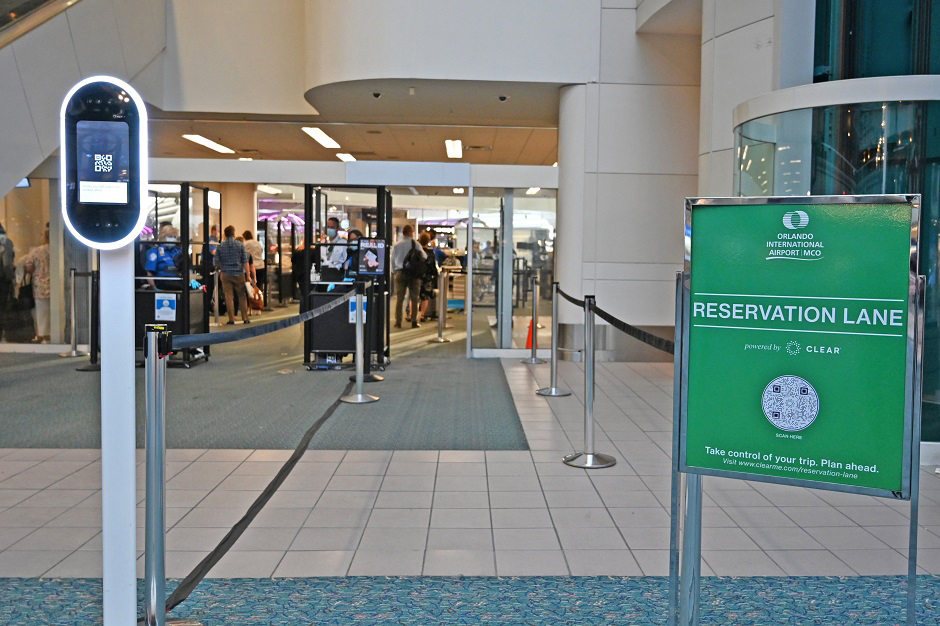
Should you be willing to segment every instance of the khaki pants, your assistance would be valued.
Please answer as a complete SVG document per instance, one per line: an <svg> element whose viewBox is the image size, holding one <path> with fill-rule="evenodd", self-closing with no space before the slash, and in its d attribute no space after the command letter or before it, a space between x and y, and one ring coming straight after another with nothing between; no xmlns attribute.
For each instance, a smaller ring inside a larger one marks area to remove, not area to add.
<svg viewBox="0 0 940 626"><path fill-rule="evenodd" d="M239 305L239 310L243 321L248 321L248 313L247 294L245 288L245 276L242 274L236 276L230 275L224 272L220 272L222 286L224 294L229 321L234 322L234 294L237 294Z"/></svg>
<svg viewBox="0 0 940 626"><path fill-rule="evenodd" d="M419 303L421 280L420 278L411 278L403 271L400 270L395 273L394 280L394 285L396 293L396 298L395 321L396 326L400 326L402 322L403 301L406 289L409 293L409 298L411 306L412 323L417 324L419 315Z"/></svg>

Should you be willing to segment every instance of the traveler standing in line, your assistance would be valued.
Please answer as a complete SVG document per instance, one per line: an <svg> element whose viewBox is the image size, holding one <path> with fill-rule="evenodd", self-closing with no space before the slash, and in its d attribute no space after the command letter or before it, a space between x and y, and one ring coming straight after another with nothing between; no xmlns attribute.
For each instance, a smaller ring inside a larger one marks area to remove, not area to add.
<svg viewBox="0 0 940 626"><path fill-rule="evenodd" d="M34 310L36 330L32 343L50 343L50 280L49 231L47 227L44 231L41 245L31 250L24 259L24 270L31 276L35 306Z"/></svg>
<svg viewBox="0 0 940 626"><path fill-rule="evenodd" d="M252 263L256 279L255 285L258 289L263 290L266 279L266 268L264 264L264 251L262 245L253 236L251 230L246 230L242 235L245 241L244 245L247 253L252 257Z"/></svg>
<svg viewBox="0 0 940 626"><path fill-rule="evenodd" d="M402 322L403 302L405 291L408 290L412 315L412 328L420 327L417 317L419 302L421 282L425 269L426 253L413 239L414 227L408 223L402 230L403 239L393 246L391 253L391 261L396 294L395 327L402 328Z"/></svg>
<svg viewBox="0 0 940 626"><path fill-rule="evenodd" d="M13 293L15 270L14 264L15 254L13 242L9 239L3 227L0 223L0 338L3 338L4 332L9 322L10 310Z"/></svg>
<svg viewBox="0 0 940 626"><path fill-rule="evenodd" d="M235 227L230 225L224 229L225 239L219 247L216 254L216 260L220 270L221 284L223 288L227 311L229 325L234 325L234 298L237 293L240 311L242 319L245 324L249 324L248 315L247 295L245 289L246 277L249 273L249 256L243 244L235 239Z"/></svg>
<svg viewBox="0 0 940 626"><path fill-rule="evenodd" d="M429 232L425 231L420 234L418 240L426 256L425 263L425 269L422 279L420 291L420 321L427 321L427 311L430 303L433 298L438 285L439 271L436 255L431 247L432 238Z"/></svg>

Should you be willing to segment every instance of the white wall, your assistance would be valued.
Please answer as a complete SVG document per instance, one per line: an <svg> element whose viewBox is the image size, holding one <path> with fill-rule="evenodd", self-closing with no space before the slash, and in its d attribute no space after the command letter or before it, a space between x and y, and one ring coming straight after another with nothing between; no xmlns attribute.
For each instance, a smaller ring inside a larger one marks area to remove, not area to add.
<svg viewBox="0 0 940 626"><path fill-rule="evenodd" d="M169 0L169 14L164 75L164 109L178 111L268 114L314 114L315 110L304 100L304 72L306 57L304 0L282 0L260 3L254 0Z"/></svg>
<svg viewBox="0 0 940 626"><path fill-rule="evenodd" d="M732 111L739 103L774 89L774 0L704 0L701 53L701 86L698 196L730 196L732 192L733 141ZM789 0L800 3L805 0Z"/></svg>
<svg viewBox="0 0 940 626"><path fill-rule="evenodd" d="M589 82L597 78L597 34L600 4L599 0L405 0L306 0L307 49L306 85L308 89L340 81L392 78L569 83Z"/></svg>
<svg viewBox="0 0 940 626"><path fill-rule="evenodd" d="M600 306L631 323L643 325L672 325L674 321L674 278L682 263L683 198L695 194L697 179L699 37L637 33L635 8L603 8L601 14L601 42L598 60L600 83L565 87L562 91L559 130L558 275L563 289L571 288L575 295L594 294ZM578 312L563 306L562 322L579 323Z"/></svg>
<svg viewBox="0 0 940 626"><path fill-rule="evenodd" d="M83 0L0 50L0 153L0 195L4 195L58 148L58 118L62 100L69 88L81 78L98 74L110 74L139 85L145 99L151 91L138 78L165 48L165 0Z"/></svg>

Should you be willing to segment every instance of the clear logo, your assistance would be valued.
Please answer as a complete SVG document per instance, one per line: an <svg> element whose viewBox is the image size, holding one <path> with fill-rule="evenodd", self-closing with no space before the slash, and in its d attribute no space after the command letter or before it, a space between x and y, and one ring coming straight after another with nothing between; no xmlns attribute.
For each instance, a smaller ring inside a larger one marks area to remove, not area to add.
<svg viewBox="0 0 940 626"><path fill-rule="evenodd" d="M787 353L791 355L795 355L800 352L801 344L795 341L791 341L786 344L786 349Z"/></svg>
<svg viewBox="0 0 940 626"><path fill-rule="evenodd" d="M801 210L797 210L785 213L782 220L784 227L790 230L803 229L809 224L809 217L807 213Z"/></svg>

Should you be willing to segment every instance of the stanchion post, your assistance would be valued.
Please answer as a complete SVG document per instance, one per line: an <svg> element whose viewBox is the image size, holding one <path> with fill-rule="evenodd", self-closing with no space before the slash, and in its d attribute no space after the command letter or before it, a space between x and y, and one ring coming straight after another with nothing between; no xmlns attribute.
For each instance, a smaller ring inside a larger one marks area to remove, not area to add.
<svg viewBox="0 0 940 626"><path fill-rule="evenodd" d="M594 445L594 385L594 319L595 297L591 295L584 298L584 443L583 452L575 452L564 457L563 462L568 465L586 469L600 469L616 465L616 460L613 456L595 452Z"/></svg>
<svg viewBox="0 0 940 626"><path fill-rule="evenodd" d="M146 488L145 503L145 555L144 574L145 584L144 597L146 626L164 626L169 623L181 626L201 626L200 622L188 619L166 619L165 541L165 415L166 361L171 351L172 336L165 325L147 325L145 336L145 398L146 402L145 453Z"/></svg>
<svg viewBox="0 0 940 626"><path fill-rule="evenodd" d="M75 268L70 268L69 274L70 288L70 338L71 342L70 351L61 353L58 356L65 357L73 357L84 356L88 353L78 351L77 346L76 299L75 291L76 281L76 272Z"/></svg>
<svg viewBox="0 0 940 626"><path fill-rule="evenodd" d="M375 281L370 281L366 290L366 309L372 308L372 315L368 314L368 310L365 311L364 335L364 350L365 354L363 380L365 383L380 382L384 380L383 376L372 373L371 369L372 341L375 327L373 325L377 317L378 307L374 300L375 286ZM349 381L355 381L356 377L353 375L349 377Z"/></svg>
<svg viewBox="0 0 940 626"><path fill-rule="evenodd" d="M90 344L89 348L90 355L90 359L88 364L76 368L77 371L100 371L99 357L100 351L100 303L99 296L100 292L99 275L99 270L94 270L89 273L90 280L89 315L90 325L89 336Z"/></svg>
<svg viewBox="0 0 940 626"><path fill-rule="evenodd" d="M168 333L165 326L148 324L145 341L146 427L146 445L145 560L145 614L147 626L165 626L165 438L165 356Z"/></svg>
<svg viewBox="0 0 940 626"><path fill-rule="evenodd" d="M355 299L356 305L355 323L356 343L355 363L356 367L356 393L342 396L341 401L345 403L356 404L361 404L379 401L379 396L365 394L363 389L364 379L364 330L363 299L364 283L357 282Z"/></svg>
<svg viewBox="0 0 940 626"><path fill-rule="evenodd" d="M538 321L538 311L540 292L540 270L536 270L531 276L532 288L532 316L530 324L531 340L531 352L529 358L522 360L522 363L534 365L537 364L544 364L545 360L537 357L537 351L538 343L537 339Z"/></svg>
<svg viewBox="0 0 940 626"><path fill-rule="evenodd" d="M219 288L220 270L216 269L213 281L213 297L214 309L215 325L218 326L219 324Z"/></svg>
<svg viewBox="0 0 940 626"><path fill-rule="evenodd" d="M444 343L451 342L451 339L443 337L443 333L445 326L446 304L446 279L444 271L440 271L438 279L437 307L438 309L437 316L438 336L427 341L430 343Z"/></svg>
<svg viewBox="0 0 940 626"><path fill-rule="evenodd" d="M558 344L559 340L558 325L558 313L559 295L558 290L559 286L558 282L552 282L552 312L551 335L550 376L550 386L540 389L535 392L539 395L549 397L557 397L570 396L571 392L566 389L559 388L557 382L558 356L559 351Z"/></svg>

